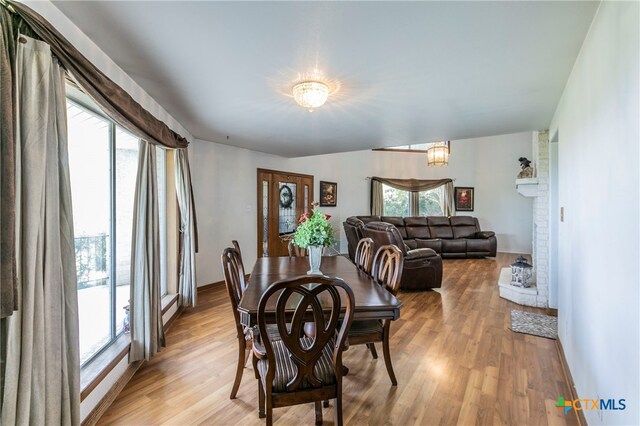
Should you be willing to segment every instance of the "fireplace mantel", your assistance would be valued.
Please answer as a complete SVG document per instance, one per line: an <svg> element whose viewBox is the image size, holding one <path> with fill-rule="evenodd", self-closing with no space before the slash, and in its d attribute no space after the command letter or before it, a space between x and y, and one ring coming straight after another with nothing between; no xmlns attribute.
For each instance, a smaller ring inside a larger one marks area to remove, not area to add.
<svg viewBox="0 0 640 426"><path fill-rule="evenodd" d="M518 192L522 195L526 197L536 197L538 194L538 178L526 178L524 179L516 179L516 188Z"/></svg>

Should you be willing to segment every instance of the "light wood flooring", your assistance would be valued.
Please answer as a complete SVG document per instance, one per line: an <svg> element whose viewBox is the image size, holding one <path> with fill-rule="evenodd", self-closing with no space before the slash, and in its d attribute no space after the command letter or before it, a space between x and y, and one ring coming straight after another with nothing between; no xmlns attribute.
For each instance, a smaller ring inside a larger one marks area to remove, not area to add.
<svg viewBox="0 0 640 426"><path fill-rule="evenodd" d="M404 302L400 319L392 324L391 350L398 386L391 386L384 364L381 347L378 346L379 359L373 360L365 346L351 347L344 355L344 363L351 369L345 378L343 410L345 424L426 425L472 424L511 425L578 424L573 410L566 416L554 405L559 396L570 397L553 340L515 333L509 330L511 308L543 313L541 309L525 308L500 298L497 283L500 268L510 264L516 256L512 254L498 254L497 259L478 259L444 260L444 284L438 291L416 292L401 292L398 297ZM167 348L140 369L100 420L100 424L174 424L259 425L265 422L257 416L257 385L249 361L236 400L229 399L236 366L237 346L231 309L223 286L214 286L199 293L198 308L185 311L174 323L167 334ZM314 424L313 404L274 409L274 422L278 424ZM323 410L325 424L333 424L333 404Z"/></svg>

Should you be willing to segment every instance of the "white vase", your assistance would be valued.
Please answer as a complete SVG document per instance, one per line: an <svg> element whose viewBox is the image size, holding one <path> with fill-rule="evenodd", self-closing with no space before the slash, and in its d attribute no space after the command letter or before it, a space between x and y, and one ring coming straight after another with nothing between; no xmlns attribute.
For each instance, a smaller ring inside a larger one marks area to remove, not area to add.
<svg viewBox="0 0 640 426"><path fill-rule="evenodd" d="M306 272L309 275L323 275L323 273L319 270L321 262L323 247L321 246L309 246L307 247L310 270Z"/></svg>

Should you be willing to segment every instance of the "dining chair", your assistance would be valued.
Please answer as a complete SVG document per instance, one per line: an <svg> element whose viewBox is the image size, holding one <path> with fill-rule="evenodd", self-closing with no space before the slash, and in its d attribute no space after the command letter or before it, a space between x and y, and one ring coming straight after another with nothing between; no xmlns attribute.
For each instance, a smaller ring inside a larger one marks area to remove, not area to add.
<svg viewBox="0 0 640 426"><path fill-rule="evenodd" d="M371 270L373 253L373 247L374 241L370 238L363 238L359 240L357 245L354 257L354 262L357 267L361 270L370 275Z"/></svg>
<svg viewBox="0 0 640 426"><path fill-rule="evenodd" d="M232 244L235 249L238 253L240 260L241 262L242 260L242 255L241 250L239 244L240 243L236 240L232 240Z"/></svg>
<svg viewBox="0 0 640 426"><path fill-rule="evenodd" d="M389 338L390 340L390 327L391 321L387 320L354 320L350 330L348 340L350 346L366 344L375 360L378 356L375 347L375 342L382 342L386 368L391 381L393 385L397 385L397 381L394 373L390 355ZM403 267L403 257L402 253L398 247L394 245L386 245L380 247L373 258L371 272L371 276L374 282L382 286L388 291L395 296L399 289Z"/></svg>
<svg viewBox="0 0 640 426"><path fill-rule="evenodd" d="M307 256L307 250L295 244L294 240L289 240L288 245L288 250L289 256L290 258L297 257L303 257Z"/></svg>
<svg viewBox="0 0 640 426"><path fill-rule="evenodd" d="M238 310L238 305L247 285L245 279L245 275L240 253L236 248L226 248L221 257L226 287L230 300L235 322L238 345L238 358L236 374L230 397L231 400L235 398L241 382L244 367L251 352L246 351L250 349L252 336L249 329L245 329L240 322L240 318Z"/></svg>
<svg viewBox="0 0 640 426"><path fill-rule="evenodd" d="M321 401L334 398L335 423L342 426L342 379L343 373L342 352L352 323L355 303L353 291L342 279L319 276L300 276L275 282L263 293L258 306L257 323L259 332L254 338L254 369L258 379L259 417L266 417L267 426L273 425L273 408L315 402L316 424L322 424L322 412ZM275 304L275 323L281 340L275 340L272 334L268 333L267 322L273 322L273 318L266 315L266 308L268 303ZM305 323L312 320L316 330L313 338L305 336L302 330ZM343 320L339 322L341 307L341 293L344 298L346 309ZM307 284L314 284L311 289ZM325 304L324 309L320 301ZM276 301L270 302L273 297Z"/></svg>

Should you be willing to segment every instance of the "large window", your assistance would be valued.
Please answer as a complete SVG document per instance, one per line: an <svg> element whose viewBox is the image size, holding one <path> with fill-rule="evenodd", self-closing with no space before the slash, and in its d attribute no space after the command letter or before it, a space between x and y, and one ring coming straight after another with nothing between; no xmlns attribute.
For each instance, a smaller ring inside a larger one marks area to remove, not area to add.
<svg viewBox="0 0 640 426"><path fill-rule="evenodd" d="M385 216L411 216L410 201L410 192L396 189L386 185L383 185L384 213Z"/></svg>
<svg viewBox="0 0 640 426"><path fill-rule="evenodd" d="M79 102L71 100L67 102L69 159L74 223L79 312L80 350L81 364L85 363L109 344L122 332L125 315L125 306L129 305L131 252L133 215L138 159L138 139L105 117ZM165 219L164 161L158 161L160 207L161 224ZM162 253L166 247L165 226L161 230ZM158 157L164 159L164 155Z"/></svg>
<svg viewBox="0 0 640 426"><path fill-rule="evenodd" d="M411 192L407 191L399 190L383 184L384 216L439 216L443 215L442 201L443 199L443 187L427 191L418 192L417 204Z"/></svg>
<svg viewBox="0 0 640 426"><path fill-rule="evenodd" d="M418 203L418 216L440 216L444 215L442 204L444 196L444 186L428 191L419 192Z"/></svg>

